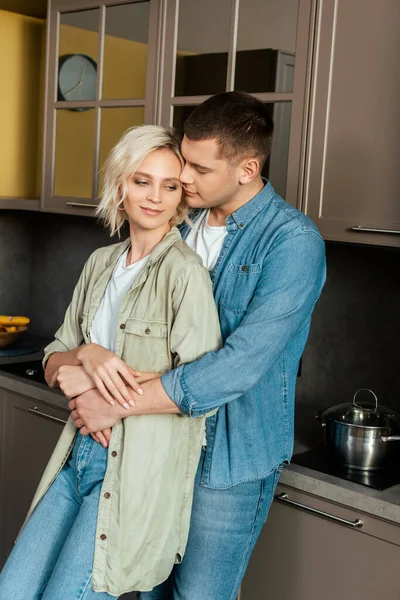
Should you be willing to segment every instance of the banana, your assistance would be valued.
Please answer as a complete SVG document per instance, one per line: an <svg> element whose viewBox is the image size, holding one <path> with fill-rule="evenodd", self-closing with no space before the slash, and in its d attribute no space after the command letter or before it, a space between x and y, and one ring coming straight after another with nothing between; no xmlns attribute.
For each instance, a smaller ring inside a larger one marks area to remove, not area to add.
<svg viewBox="0 0 400 600"><path fill-rule="evenodd" d="M0 315L0 325L7 326L15 326L28 325L30 321L30 319L26 317L22 316L12 316Z"/></svg>

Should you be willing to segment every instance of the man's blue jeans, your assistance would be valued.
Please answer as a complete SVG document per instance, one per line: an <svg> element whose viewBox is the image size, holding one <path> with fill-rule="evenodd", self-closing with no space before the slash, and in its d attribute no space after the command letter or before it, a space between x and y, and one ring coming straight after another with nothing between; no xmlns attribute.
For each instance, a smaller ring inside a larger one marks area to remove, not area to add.
<svg viewBox="0 0 400 600"><path fill-rule="evenodd" d="M251 554L266 519L281 472L280 467L265 479L248 482L223 490L204 487L200 485L201 474L204 457L202 454L196 478L192 516L188 543L182 563L176 566L168 580L155 588L152 592L142 592L139 600L235 600Z"/></svg>
<svg viewBox="0 0 400 600"><path fill-rule="evenodd" d="M17 541L0 576L0 598L6 600L109 600L117 598L106 593L93 591L91 586L95 536L99 498L101 488L107 464L108 451L88 437L82 437L79 433L70 458L29 519Z"/></svg>

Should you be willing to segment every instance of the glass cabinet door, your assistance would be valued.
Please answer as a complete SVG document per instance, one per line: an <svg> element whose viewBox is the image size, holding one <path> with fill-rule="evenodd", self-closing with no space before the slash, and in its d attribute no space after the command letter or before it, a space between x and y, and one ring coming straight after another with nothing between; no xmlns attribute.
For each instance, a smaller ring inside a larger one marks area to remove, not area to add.
<svg viewBox="0 0 400 600"><path fill-rule="evenodd" d="M79 0L53 0L49 15L48 64L48 82L47 86L45 164L43 171L42 209L51 211L92 215L97 204L101 186L99 172L110 150L128 128L155 121L156 94L155 89L158 39L157 32L160 0L137 0L101 3L95 0L86 0L84 10L79 10Z"/></svg>
<svg viewBox="0 0 400 600"><path fill-rule="evenodd" d="M167 0L168 12L164 48L164 80L161 95L160 121L164 125L171 125L181 132L185 120L196 106L215 93L237 90L250 93L269 106L275 125L275 132L270 156L262 174L270 179L277 192L294 205L300 206L301 196L299 185L304 119L304 106L312 20L314 7L312 0L212 0L204 0L200 3L193 0Z"/></svg>

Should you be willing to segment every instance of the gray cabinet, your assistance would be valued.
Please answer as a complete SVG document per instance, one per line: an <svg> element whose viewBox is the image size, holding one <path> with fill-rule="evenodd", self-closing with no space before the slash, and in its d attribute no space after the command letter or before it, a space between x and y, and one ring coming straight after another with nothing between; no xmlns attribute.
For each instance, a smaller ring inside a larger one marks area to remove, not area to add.
<svg viewBox="0 0 400 600"><path fill-rule="evenodd" d="M0 508L1 512L0 527L0 565L2 565L11 550L16 537L25 518L37 486L48 461L68 417L68 411L61 410L19 394L0 388L0 424L1 428L0 475Z"/></svg>
<svg viewBox="0 0 400 600"><path fill-rule="evenodd" d="M268 518L250 561L241 589L240 600L337 600L341 598L348 600L374 600L378 598L398 598L400 587L400 527L310 495L284 486L278 486L276 498L284 493L286 498L274 501ZM362 527L353 526L361 520ZM323 518L321 512L327 514Z"/></svg>
<svg viewBox="0 0 400 600"><path fill-rule="evenodd" d="M101 170L109 152L129 127L156 122L156 80L160 73L157 61L159 44L158 21L161 9L160 0L113 0L106 2L97 0L86 0L83 8L80 0L50 0L47 20L46 85L44 128L44 157L42 175L41 209L50 212L94 216L101 187Z"/></svg>
<svg viewBox="0 0 400 600"><path fill-rule="evenodd" d="M349 2L334 0L326 0L317 3L316 33L312 63L312 82L303 209L317 223L325 239L330 240L391 246L400 246L400 171L398 165L400 153L400 138L398 134L400 123L400 72L398 68L398 50L400 46L400 3L396 0L377 2L373 0L353 0Z"/></svg>

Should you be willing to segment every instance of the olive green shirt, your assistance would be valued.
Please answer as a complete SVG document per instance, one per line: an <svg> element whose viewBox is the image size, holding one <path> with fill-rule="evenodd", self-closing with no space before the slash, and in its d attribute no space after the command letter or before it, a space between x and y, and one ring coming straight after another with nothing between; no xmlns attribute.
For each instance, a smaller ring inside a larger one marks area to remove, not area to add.
<svg viewBox="0 0 400 600"><path fill-rule="evenodd" d="M178 413L126 417L114 425L108 451L108 463L99 503L93 571L93 590L119 595L132 590L148 591L166 579L175 564L182 560L187 542L195 474L197 469L205 426L205 417L191 418ZM116 354L132 367L138 370L163 373L179 365L193 361L210 351L216 351L221 345L220 328L209 275L200 258L181 238L177 229L173 228L154 249L146 265L121 303L116 338ZM55 339L45 350L44 365L52 353L67 351L89 342L91 325L119 257L129 245L128 241L94 251L85 265L66 313L63 325L55 334ZM30 514L49 487L68 458L76 436L76 427L69 418L42 478L32 504Z"/></svg>

